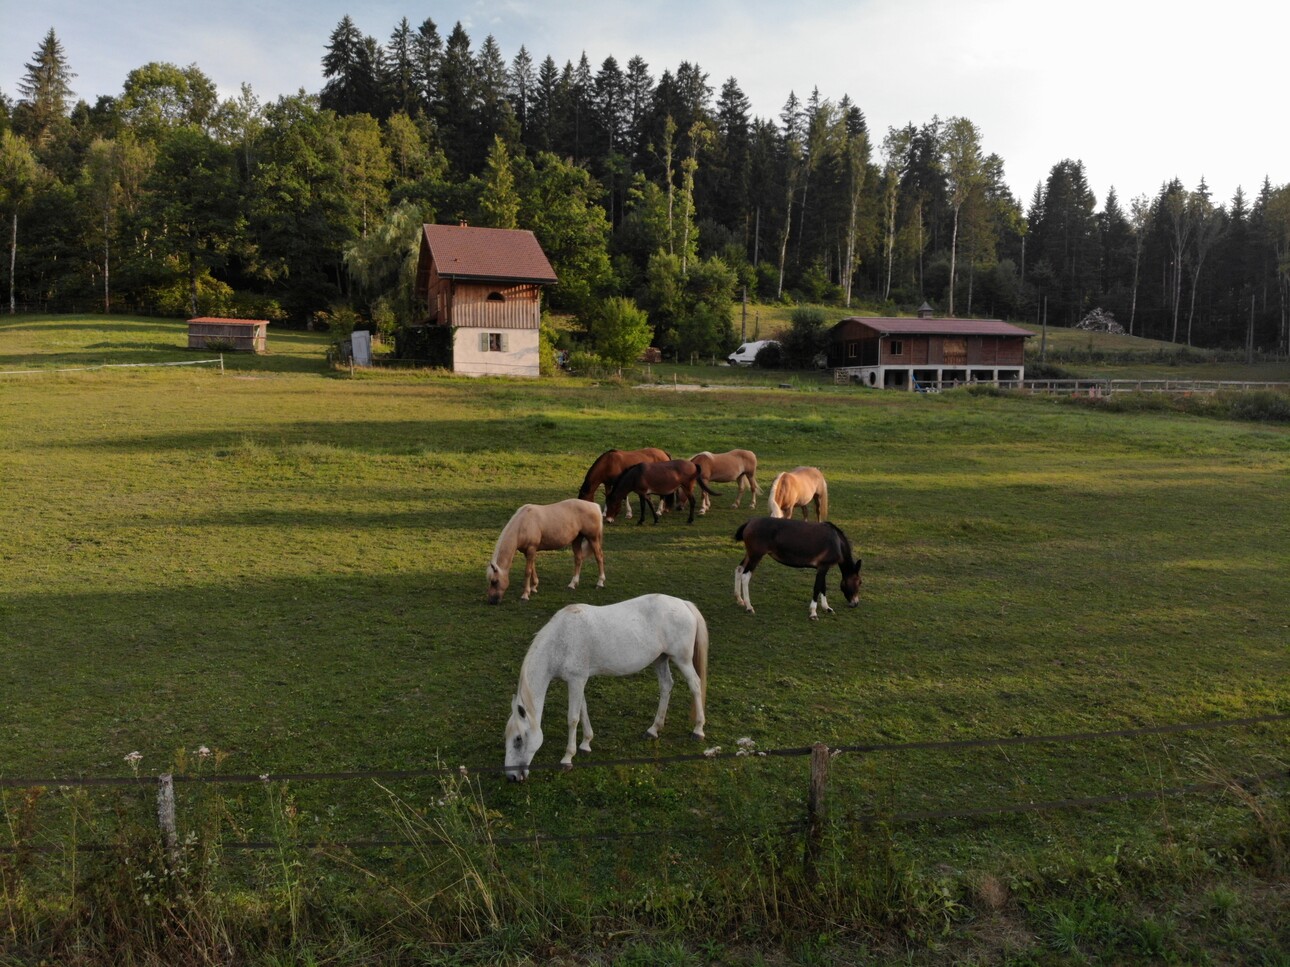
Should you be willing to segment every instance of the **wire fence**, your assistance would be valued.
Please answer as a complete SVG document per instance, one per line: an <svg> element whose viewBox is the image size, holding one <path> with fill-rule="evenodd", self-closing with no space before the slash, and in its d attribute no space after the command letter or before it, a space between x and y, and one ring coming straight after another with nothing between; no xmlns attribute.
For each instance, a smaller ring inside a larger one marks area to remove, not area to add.
<svg viewBox="0 0 1290 967"><path fill-rule="evenodd" d="M683 763L759 758L811 758L811 779L806 818L775 824L773 831L805 834L808 842L807 863L811 863L809 844L821 836L825 816L824 801L829 761L843 754L890 754L996 748L1042 744L1064 744L1253 727L1290 721L1290 714L1270 714L1245 718L1146 726L1114 730L830 746L823 744L762 750L722 751L718 746L701 752L649 758L631 758L581 761L572 767L554 763L530 763L529 771L639 767L663 768ZM158 794L158 816L164 842L177 843L174 789L177 784L205 785L375 781L382 782L507 774L506 766L490 763L410 769L192 775L179 774L84 777L0 777L0 788L156 787ZM881 814L866 810L840 813L836 820L842 824L864 826L961 820L1075 809L1243 789L1290 778L1290 768L1205 782L1118 791L1107 794L937 810L918 810ZM746 830L710 827L625 831L616 829L557 835L541 833L512 837L489 837L494 845L523 845L626 840L643 837L707 838ZM359 840L292 841L293 849L341 848L350 850L420 848L424 842L379 837ZM221 849L244 851L281 849L282 841L222 841ZM0 853L61 853L67 850L60 845L0 846ZM97 853L116 848L101 844L79 844L78 849Z"/></svg>
<svg viewBox="0 0 1290 967"><path fill-rule="evenodd" d="M59 373L96 371L106 369L167 367L209 365L218 365L220 372L224 373L224 358L222 353L218 358L167 362L143 363L101 364L77 367L44 368L23 370L0 370L0 376L29 375Z"/></svg>

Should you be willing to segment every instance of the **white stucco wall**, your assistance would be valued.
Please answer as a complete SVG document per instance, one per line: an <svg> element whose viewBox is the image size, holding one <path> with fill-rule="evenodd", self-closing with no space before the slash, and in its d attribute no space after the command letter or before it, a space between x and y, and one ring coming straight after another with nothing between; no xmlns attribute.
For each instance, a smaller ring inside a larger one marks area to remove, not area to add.
<svg viewBox="0 0 1290 967"><path fill-rule="evenodd" d="M539 332L535 329L518 330L514 329L498 330L458 327L454 335L454 372L470 375L494 375L534 377L539 376ZM506 341L506 351L480 351L480 333L500 333Z"/></svg>

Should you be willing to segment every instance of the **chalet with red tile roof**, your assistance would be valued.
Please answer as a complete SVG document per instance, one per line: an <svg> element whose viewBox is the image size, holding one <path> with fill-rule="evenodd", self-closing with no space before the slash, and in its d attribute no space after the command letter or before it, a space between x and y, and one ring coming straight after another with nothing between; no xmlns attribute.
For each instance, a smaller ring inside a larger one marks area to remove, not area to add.
<svg viewBox="0 0 1290 967"><path fill-rule="evenodd" d="M463 223L458 225L424 225L416 281L416 295L425 308L427 324L454 327L453 350L453 371L474 375L538 376L538 336L542 287L559 281L535 236L529 231L470 227Z"/></svg>
<svg viewBox="0 0 1290 967"><path fill-rule="evenodd" d="M855 317L842 320L830 331L829 364L839 381L848 381L871 387L908 390L934 388L975 381L1012 382L1024 379L1024 342L1033 333L1000 320L933 318L931 307L924 305L917 318L877 318Z"/></svg>

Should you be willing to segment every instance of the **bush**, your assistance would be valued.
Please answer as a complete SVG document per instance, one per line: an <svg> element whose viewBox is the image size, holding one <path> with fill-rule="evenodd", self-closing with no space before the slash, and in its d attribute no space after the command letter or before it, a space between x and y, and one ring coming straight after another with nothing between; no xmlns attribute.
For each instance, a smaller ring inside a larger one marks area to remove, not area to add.
<svg viewBox="0 0 1290 967"><path fill-rule="evenodd" d="M1234 419L1263 422L1290 422L1290 395L1267 390L1243 392L1232 399L1231 414Z"/></svg>
<svg viewBox="0 0 1290 967"><path fill-rule="evenodd" d="M760 368L769 369L780 369L783 365L783 356L780 344L776 342L770 342L757 352L755 359L755 365Z"/></svg>
<svg viewBox="0 0 1290 967"><path fill-rule="evenodd" d="M642 352L649 346L653 333L646 313L637 306L633 299L614 297L605 300L589 313L585 325L600 356L608 363L618 366L629 366L638 360Z"/></svg>

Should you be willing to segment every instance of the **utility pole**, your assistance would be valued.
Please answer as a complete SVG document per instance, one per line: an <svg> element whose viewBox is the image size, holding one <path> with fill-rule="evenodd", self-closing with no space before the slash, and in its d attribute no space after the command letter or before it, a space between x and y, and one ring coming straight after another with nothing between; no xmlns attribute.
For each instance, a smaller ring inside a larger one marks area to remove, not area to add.
<svg viewBox="0 0 1290 967"><path fill-rule="evenodd" d="M1047 298L1045 294L1042 304L1042 326L1041 345L1040 360L1042 364L1046 359L1047 314Z"/></svg>
<svg viewBox="0 0 1290 967"><path fill-rule="evenodd" d="M746 284L742 289L742 304L741 327L741 342L746 341L747 294Z"/></svg>

